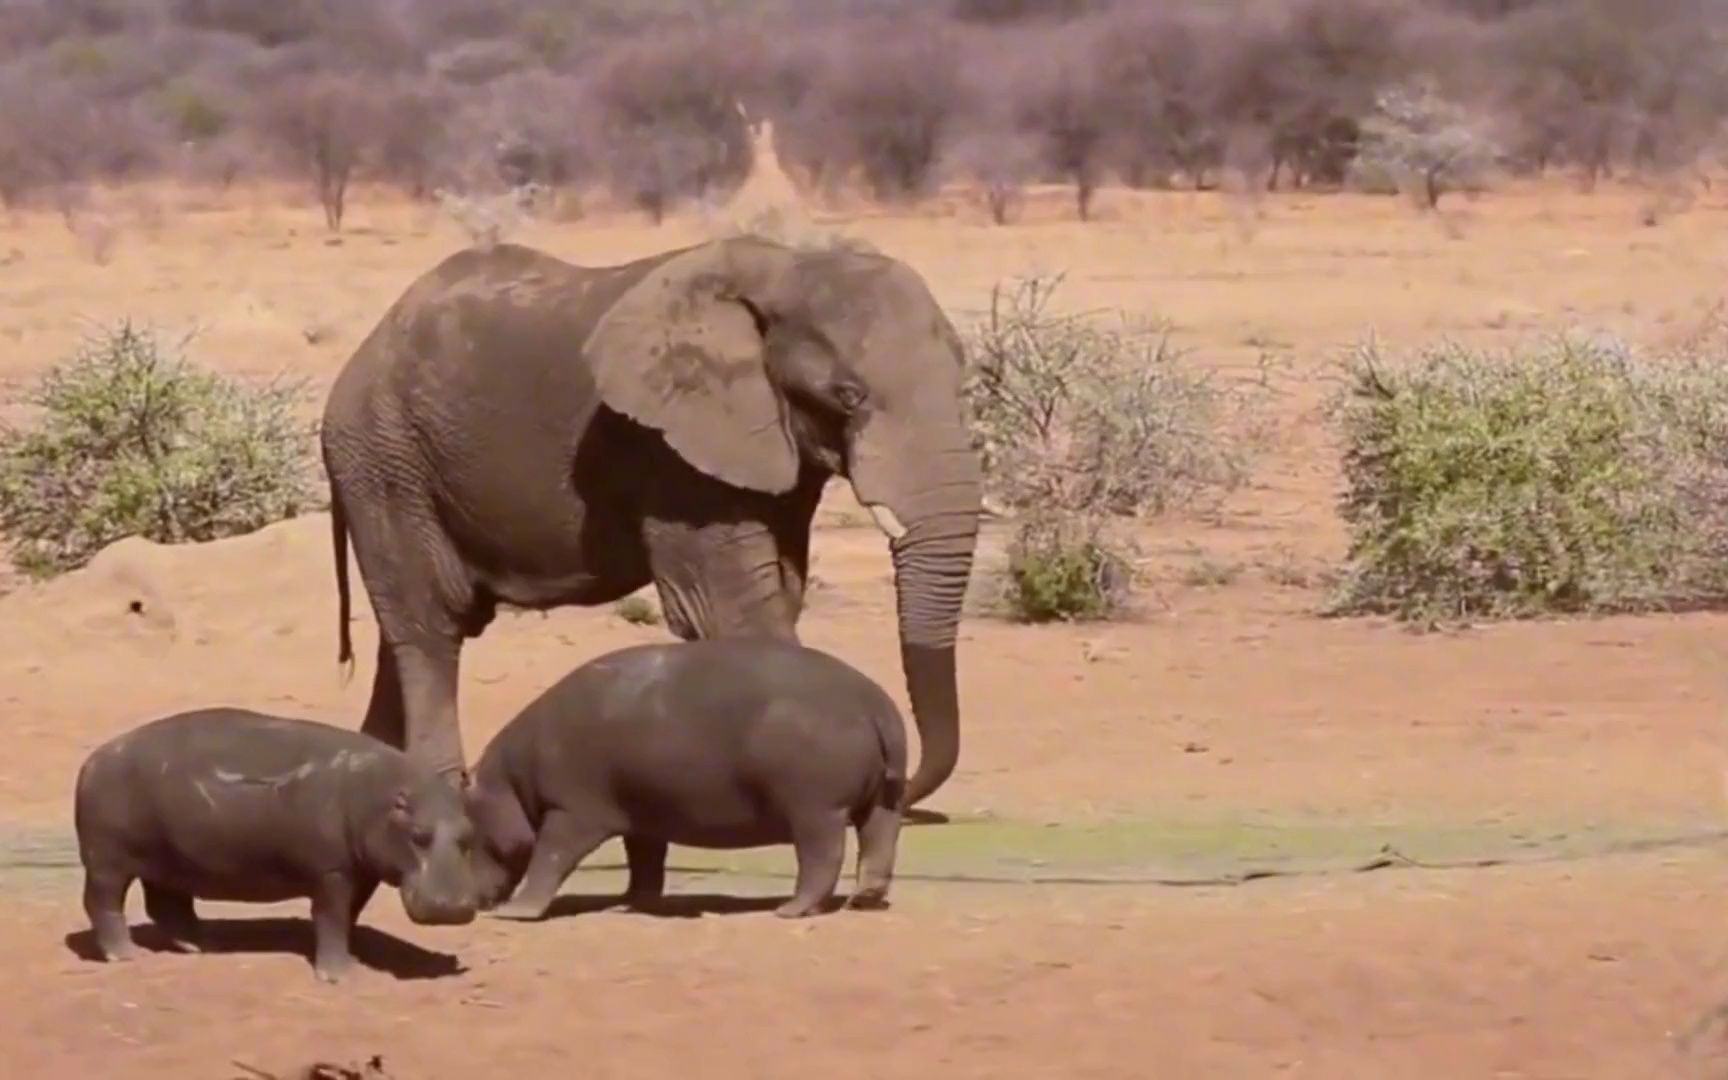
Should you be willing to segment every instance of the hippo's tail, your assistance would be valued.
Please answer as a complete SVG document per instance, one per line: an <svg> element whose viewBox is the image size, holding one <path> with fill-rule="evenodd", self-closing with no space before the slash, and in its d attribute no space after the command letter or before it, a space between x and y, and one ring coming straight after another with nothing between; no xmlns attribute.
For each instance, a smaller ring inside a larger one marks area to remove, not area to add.
<svg viewBox="0 0 1728 1080"><path fill-rule="evenodd" d="M355 666L350 624L351 616L351 592L348 562L348 532L346 518L339 492L332 485L330 507L335 573L338 591L339 620L338 631L339 642L338 663L344 667L342 681L345 686L352 677Z"/></svg>
<svg viewBox="0 0 1728 1080"><path fill-rule="evenodd" d="M879 707L872 710L872 719L884 760L884 778L878 797L880 805L885 808L903 811L908 779L907 766L908 753L905 734L905 725L898 708L884 691Z"/></svg>

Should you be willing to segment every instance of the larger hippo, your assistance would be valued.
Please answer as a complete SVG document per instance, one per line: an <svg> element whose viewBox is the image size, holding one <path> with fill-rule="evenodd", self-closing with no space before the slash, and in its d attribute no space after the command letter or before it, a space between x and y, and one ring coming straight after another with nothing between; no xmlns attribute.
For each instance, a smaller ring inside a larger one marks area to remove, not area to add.
<svg viewBox="0 0 1728 1080"><path fill-rule="evenodd" d="M430 768L362 733L321 723L225 707L183 712L152 721L107 741L91 753L76 777L75 826L85 874L84 905L104 960L123 960L135 953L123 907L132 881L142 880L146 913L177 950L199 951L200 929L193 899L268 903L310 896L315 934L315 974L332 983L351 967L350 930L381 881L398 888L408 918L422 925L461 925L474 920L477 900L470 862L473 831L459 795Z"/></svg>
<svg viewBox="0 0 1728 1080"><path fill-rule="evenodd" d="M529 919L541 917L579 861L611 837L623 837L629 864L629 901L651 903L663 890L668 844L737 849L788 842L795 846L798 870L794 895L776 910L784 918L814 914L833 894L842 868L848 826L858 834L857 887L848 903L855 907L881 906L889 888L906 790L906 726L897 705L878 684L841 660L817 650L778 639L721 639L629 646L584 663L544 692L498 732L478 761L468 799L478 833L475 874L485 908L516 892L494 915Z"/></svg>

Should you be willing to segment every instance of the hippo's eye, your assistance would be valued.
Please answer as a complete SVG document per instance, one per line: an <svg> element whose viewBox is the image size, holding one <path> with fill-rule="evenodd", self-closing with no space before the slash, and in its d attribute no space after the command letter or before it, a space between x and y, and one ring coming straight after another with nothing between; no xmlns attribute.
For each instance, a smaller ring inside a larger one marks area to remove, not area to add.
<svg viewBox="0 0 1728 1080"><path fill-rule="evenodd" d="M416 829L411 832L410 839L412 844L417 847L424 848L429 847L432 843L433 839L433 835L430 830Z"/></svg>

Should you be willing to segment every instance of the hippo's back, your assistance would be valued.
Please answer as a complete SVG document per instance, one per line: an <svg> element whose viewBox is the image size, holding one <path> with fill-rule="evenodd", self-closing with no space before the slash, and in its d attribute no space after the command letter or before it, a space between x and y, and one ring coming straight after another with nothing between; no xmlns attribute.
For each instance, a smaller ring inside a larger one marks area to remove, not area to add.
<svg viewBox="0 0 1728 1080"><path fill-rule="evenodd" d="M217 707L182 712L151 721L114 737L91 753L80 773L80 787L98 776L114 780L114 769L147 765L147 772L164 777L183 769L260 778L306 772L309 763L349 759L375 760L399 753L363 733L305 719L269 715L241 708Z"/></svg>

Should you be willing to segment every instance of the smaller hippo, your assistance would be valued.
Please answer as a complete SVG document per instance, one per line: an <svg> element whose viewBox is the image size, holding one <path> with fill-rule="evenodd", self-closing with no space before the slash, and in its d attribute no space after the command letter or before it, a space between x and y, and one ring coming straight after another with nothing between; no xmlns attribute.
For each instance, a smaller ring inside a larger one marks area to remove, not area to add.
<svg viewBox="0 0 1728 1080"><path fill-rule="evenodd" d="M504 725L484 751L473 773L467 805L477 831L475 869L481 907L492 908L499 918L542 918L563 883L583 858L611 837L622 836L630 872L626 902L646 907L663 893L669 843L720 850L792 842L798 861L794 895L776 909L780 917L810 916L831 899L843 866L848 825L856 829L859 843L852 908L885 907L896 852L907 759L904 719L891 697L870 678L833 656L788 641L740 638L639 645L607 653L573 670Z"/></svg>
<svg viewBox="0 0 1728 1080"><path fill-rule="evenodd" d="M142 879L146 913L178 951L199 952L200 928L193 899L267 903L310 896L315 937L314 972L321 981L336 982L351 966L350 931L381 880L397 888L409 918L422 925L462 925L475 919L476 893L470 862L473 833L459 791L400 751L360 732L320 723L224 707L184 712L151 721L112 739L93 751L76 775L75 826L85 875L84 906L104 959L123 960L135 953L123 907L132 881Z"/></svg>

